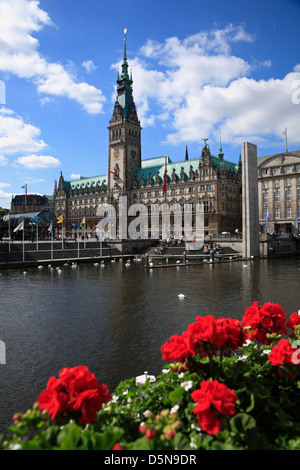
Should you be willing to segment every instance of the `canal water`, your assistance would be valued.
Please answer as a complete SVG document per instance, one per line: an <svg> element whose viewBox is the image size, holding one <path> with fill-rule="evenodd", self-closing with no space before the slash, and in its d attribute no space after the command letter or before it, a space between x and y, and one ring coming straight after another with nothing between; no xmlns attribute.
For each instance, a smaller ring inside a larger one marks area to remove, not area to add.
<svg viewBox="0 0 300 470"><path fill-rule="evenodd" d="M75 268L62 266L61 271L35 268L15 270L0 271L0 340L5 343L6 363L0 365L0 434L12 423L12 415L16 412L24 412L31 407L51 376L57 376L61 368L85 364L96 375L100 383L106 383L111 392L121 380L142 375L146 370L152 375L160 374L163 366L160 347L174 333L181 334L197 315L213 315L242 319L245 309L257 300L261 306L266 301L281 304L287 315L300 309L300 258L278 260L255 260L247 262L231 262L212 265L208 263L198 266L145 269L140 261L132 261L128 268L124 261L105 261L105 267L92 264L82 264ZM177 297L180 293L186 295L182 301Z"/></svg>

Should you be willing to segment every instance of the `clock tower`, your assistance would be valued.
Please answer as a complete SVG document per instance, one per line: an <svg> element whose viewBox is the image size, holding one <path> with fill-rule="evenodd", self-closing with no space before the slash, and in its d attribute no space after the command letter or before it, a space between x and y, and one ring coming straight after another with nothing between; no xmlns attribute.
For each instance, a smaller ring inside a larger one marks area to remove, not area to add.
<svg viewBox="0 0 300 470"><path fill-rule="evenodd" d="M141 166L141 127L137 114L132 92L132 86L133 82L132 78L128 73L128 68L126 46L126 35L127 31L125 28L124 53L121 75L118 72L117 87L117 96L112 117L108 127L109 133L109 150L108 187L109 191L120 193L124 193L131 190L135 177L136 172Z"/></svg>

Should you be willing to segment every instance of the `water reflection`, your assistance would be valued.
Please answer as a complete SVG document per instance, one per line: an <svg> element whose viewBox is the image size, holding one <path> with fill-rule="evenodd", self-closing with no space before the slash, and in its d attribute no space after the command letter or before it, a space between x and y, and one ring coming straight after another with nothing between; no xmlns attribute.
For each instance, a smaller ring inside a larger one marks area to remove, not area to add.
<svg viewBox="0 0 300 470"><path fill-rule="evenodd" d="M64 265L60 276L57 271L30 269L25 276L22 271L3 271L0 276L1 288L0 296L1 308L0 340L4 341L6 346L6 365L0 365L0 398L1 402L0 432L10 424L12 414L17 411L25 411L33 403L51 375L57 375L61 368L85 364L93 371L101 382L106 382L111 390L123 379L140 375L146 370L155 375L161 371L162 365L160 347L174 333L181 333L196 316L211 314L241 319L246 308L255 300L262 304L267 301L281 304L288 316L300 308L299 277L299 259L251 261L244 267L242 262L236 262L212 265L193 266L145 270L140 263L132 262L130 268L119 262L113 263L107 262L104 268L92 264L80 265L76 270ZM185 300L178 299L179 293L185 293Z"/></svg>

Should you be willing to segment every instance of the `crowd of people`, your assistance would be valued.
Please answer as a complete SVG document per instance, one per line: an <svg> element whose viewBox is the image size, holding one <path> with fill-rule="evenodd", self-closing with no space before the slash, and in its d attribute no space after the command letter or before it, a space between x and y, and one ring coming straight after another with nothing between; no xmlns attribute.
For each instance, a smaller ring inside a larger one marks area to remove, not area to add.
<svg viewBox="0 0 300 470"><path fill-rule="evenodd" d="M222 254L223 252L223 250L219 243L215 243L209 242L205 242L203 248L203 253L210 253L212 252L218 254Z"/></svg>

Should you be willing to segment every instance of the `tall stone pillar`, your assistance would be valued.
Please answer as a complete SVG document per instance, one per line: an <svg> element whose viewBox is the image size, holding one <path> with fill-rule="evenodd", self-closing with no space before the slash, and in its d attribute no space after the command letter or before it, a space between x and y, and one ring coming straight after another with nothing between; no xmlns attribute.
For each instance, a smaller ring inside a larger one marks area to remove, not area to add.
<svg viewBox="0 0 300 470"><path fill-rule="evenodd" d="M242 144L242 209L243 229L242 227L243 235L243 257L245 258L256 257L260 255L259 224L258 192L257 153L257 146L248 142Z"/></svg>

